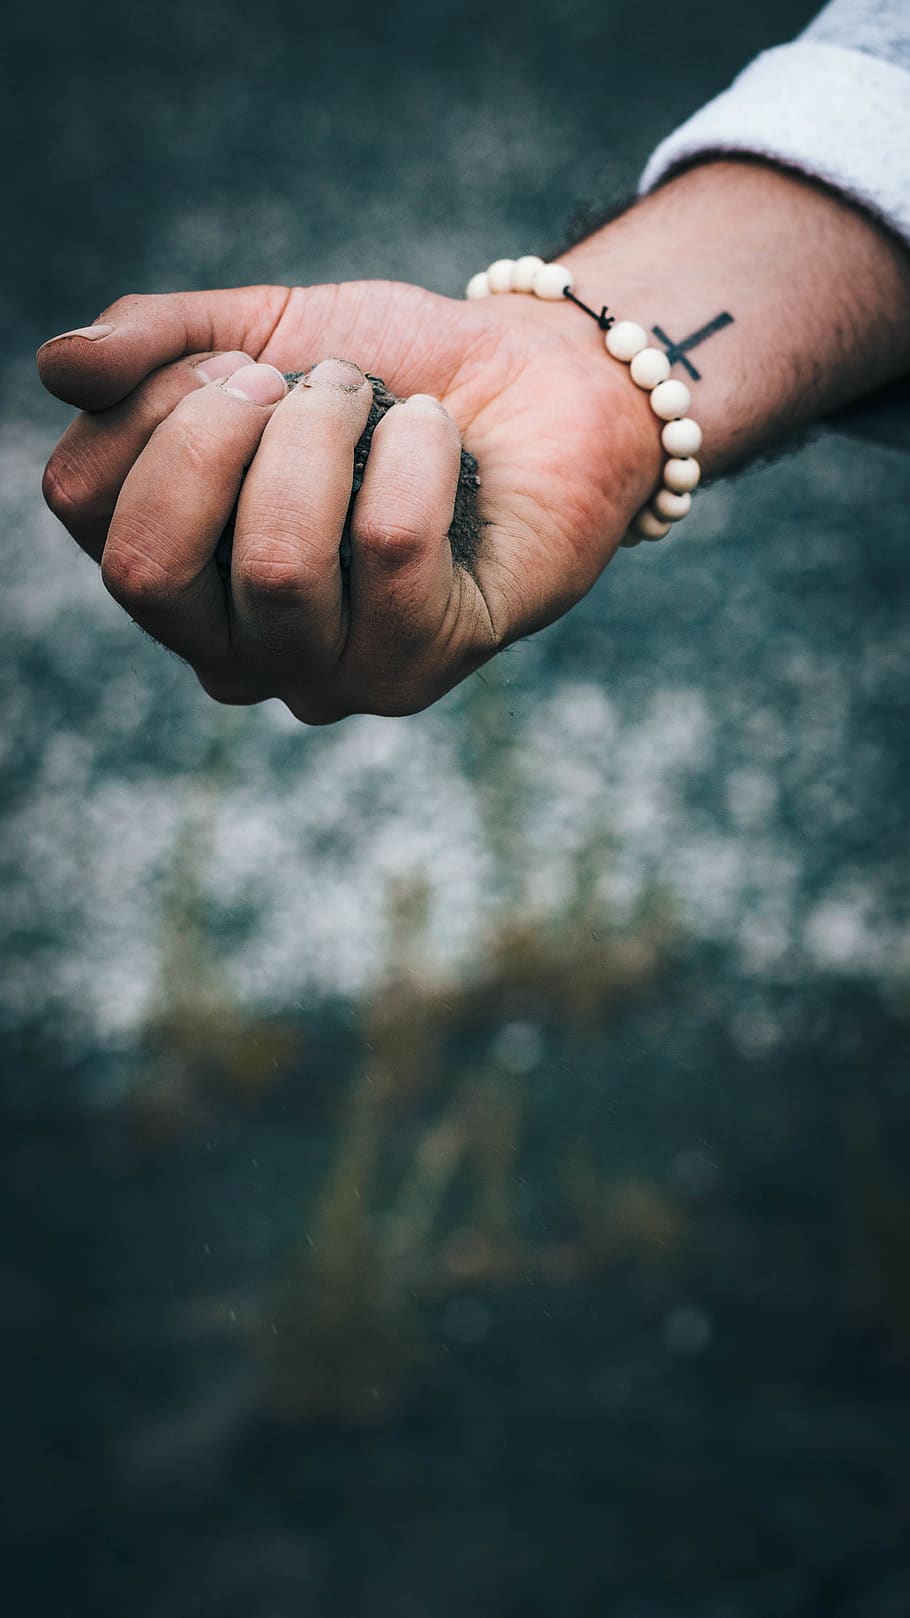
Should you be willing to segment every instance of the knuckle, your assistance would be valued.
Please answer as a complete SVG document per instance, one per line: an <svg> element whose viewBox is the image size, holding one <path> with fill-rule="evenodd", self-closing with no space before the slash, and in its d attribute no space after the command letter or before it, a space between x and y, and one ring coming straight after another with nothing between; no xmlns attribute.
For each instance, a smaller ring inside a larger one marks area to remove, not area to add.
<svg viewBox="0 0 910 1618"><path fill-rule="evenodd" d="M346 705L331 705L311 698L283 697L283 701L295 719L302 724L314 727L323 727L336 723L349 716L356 710Z"/></svg>
<svg viewBox="0 0 910 1618"><path fill-rule="evenodd" d="M127 316L140 311L143 306L147 306L152 300L153 295L134 293L126 293L104 309L99 317L108 320L115 320L119 317Z"/></svg>
<svg viewBox="0 0 910 1618"><path fill-rule="evenodd" d="M265 693L234 673L208 669L202 670L198 669L193 670L202 689L216 702L225 706L249 706L264 699Z"/></svg>
<svg viewBox="0 0 910 1618"><path fill-rule="evenodd" d="M133 607L160 603L174 594L174 584L168 573L156 559L132 543L121 540L115 544L109 543L105 548L101 564L101 575L105 588L121 604Z"/></svg>
<svg viewBox="0 0 910 1618"><path fill-rule="evenodd" d="M173 416L159 425L153 437L167 429L169 437L172 433L177 451L181 459L190 471L202 476L211 472L212 465L220 449L218 436L211 427L193 415L189 408L182 412L178 407ZM189 400L194 401L199 395L190 395Z"/></svg>
<svg viewBox="0 0 910 1618"><path fill-rule="evenodd" d="M240 590L251 596L266 596L274 606L285 602L290 605L298 601L307 584L307 568L304 559L294 547L271 540L267 543L247 545L235 561L235 574Z"/></svg>
<svg viewBox="0 0 910 1618"><path fill-rule="evenodd" d="M45 502L56 517L71 531L81 526L90 513L93 502L93 488L85 473L57 450L47 463L42 480L42 492Z"/></svg>
<svg viewBox="0 0 910 1618"><path fill-rule="evenodd" d="M354 521L352 535L353 545L377 567L393 572L406 568L419 558L426 545L426 531L418 517L383 518L379 516L367 515Z"/></svg>

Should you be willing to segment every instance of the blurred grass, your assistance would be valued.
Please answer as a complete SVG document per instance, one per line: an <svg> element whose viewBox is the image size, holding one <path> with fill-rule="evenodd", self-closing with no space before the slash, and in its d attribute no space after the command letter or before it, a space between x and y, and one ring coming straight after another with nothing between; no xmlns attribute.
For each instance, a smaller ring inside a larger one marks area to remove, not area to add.
<svg viewBox="0 0 910 1618"><path fill-rule="evenodd" d="M459 1296L467 1286L485 1295L539 1282L588 1282L622 1260L674 1257L684 1235L685 1217L667 1192L634 1176L610 1179L580 1139L553 1153L536 1196L548 1202L557 1240L535 1228L532 1204L521 1208L529 1138L539 1127L536 1087L553 1037L605 1026L617 1001L626 1007L652 992L672 955L676 935L669 907L655 894L643 896L636 914L617 929L592 879L603 870L611 839L605 828L575 852L572 881L562 903L543 915L526 896L532 856L523 839L520 805L525 785L512 732L489 722L502 708L500 695L479 693L474 707L488 716L473 734L488 753L481 794L496 856L491 881L504 898L467 971L443 975L427 967L428 885L417 876L388 886L386 964L376 989L353 1006L354 1058L329 1079L329 1160L318 1181L302 1193L297 1237L273 1286L245 1324L268 1364L266 1398L294 1422L372 1423L391 1419L440 1374L440 1351L421 1305ZM270 1089L311 1084L313 1060L305 1019L251 1017L239 1007L222 973L204 899L220 788L232 772L230 721L217 732L207 766L198 776L162 905L159 981L140 1044L140 1081L125 1104L143 1148L164 1153L185 1134L209 1129L221 1109L267 1107Z"/></svg>

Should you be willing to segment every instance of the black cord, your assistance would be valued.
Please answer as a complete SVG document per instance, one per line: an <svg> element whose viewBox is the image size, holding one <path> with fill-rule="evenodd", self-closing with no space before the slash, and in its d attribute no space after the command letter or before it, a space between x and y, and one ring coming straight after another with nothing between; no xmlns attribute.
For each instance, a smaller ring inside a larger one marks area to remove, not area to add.
<svg viewBox="0 0 910 1618"><path fill-rule="evenodd" d="M605 332L615 323L615 317L607 314L608 306L604 305L599 314L579 299L567 286L564 290L564 296L593 319L601 330Z"/></svg>

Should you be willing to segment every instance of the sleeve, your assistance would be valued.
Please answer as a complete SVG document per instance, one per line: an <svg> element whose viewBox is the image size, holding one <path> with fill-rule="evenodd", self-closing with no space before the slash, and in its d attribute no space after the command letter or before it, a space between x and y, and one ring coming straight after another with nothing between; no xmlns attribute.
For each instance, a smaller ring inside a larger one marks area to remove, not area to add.
<svg viewBox="0 0 910 1618"><path fill-rule="evenodd" d="M730 86L661 143L647 164L639 186L642 192L652 189L674 169L710 152L749 152L795 168L823 181L860 204L910 244L910 4L905 0L833 0L795 41L761 53Z"/></svg>
<svg viewBox="0 0 910 1618"><path fill-rule="evenodd" d="M854 201L910 245L910 0L832 0L796 40L762 53L721 93L662 141L649 160L639 184L639 194L651 191L680 166L717 153L749 153L793 168L822 181ZM910 448L910 381L905 379L851 407L842 424L879 440Z"/></svg>

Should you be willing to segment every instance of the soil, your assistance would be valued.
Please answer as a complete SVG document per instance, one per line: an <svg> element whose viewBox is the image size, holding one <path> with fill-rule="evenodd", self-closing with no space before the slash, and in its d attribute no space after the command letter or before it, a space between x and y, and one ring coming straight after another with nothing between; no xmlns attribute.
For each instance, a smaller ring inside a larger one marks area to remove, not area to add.
<svg viewBox="0 0 910 1618"><path fill-rule="evenodd" d="M462 447L460 472L449 538L455 563L470 570L478 551L483 524L478 507L478 492L481 482L477 460ZM398 398L380 378L367 374L373 389L373 399L367 424L355 448L351 503L341 540L340 553L342 568L349 569L351 558L350 518L354 500L361 487L375 427ZM234 531L233 513L218 542L215 559L217 568L225 581L229 580ZM290 388L295 386L306 373L302 370L283 373Z"/></svg>
<svg viewBox="0 0 910 1618"><path fill-rule="evenodd" d="M449 537L455 562L466 568L470 568L477 554L483 525L478 511L478 492L481 482L477 460L462 447L460 473ZM367 424L356 447L352 488L352 501L360 489L375 427L398 398L379 377L367 375L373 389L373 399ZM342 541L342 564L348 566L350 559L350 537L347 524ZM289 386L297 385L305 371L284 373Z"/></svg>

